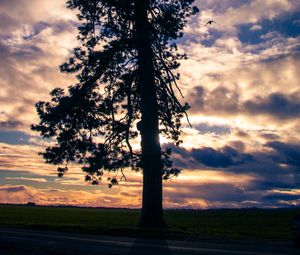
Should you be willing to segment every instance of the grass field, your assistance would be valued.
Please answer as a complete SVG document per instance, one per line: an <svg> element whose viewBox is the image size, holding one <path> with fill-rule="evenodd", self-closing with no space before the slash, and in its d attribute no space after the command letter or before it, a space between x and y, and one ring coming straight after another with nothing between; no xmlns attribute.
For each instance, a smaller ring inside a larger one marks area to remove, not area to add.
<svg viewBox="0 0 300 255"><path fill-rule="evenodd" d="M300 213L300 209L285 209L269 210L255 209L233 210L215 210L193 211L189 210L181 211L171 210L165 211L165 216L169 229L165 231L145 231L136 227L139 216L139 210L113 209L71 208L47 207L39 207L0 205L0 226L9 226L39 228L55 230L62 230L76 232L81 232L107 234L132 236L144 234L157 236L157 233L163 234L169 238L203 238L229 240L272 241L278 241L285 242L292 241L292 225L294 216Z"/></svg>

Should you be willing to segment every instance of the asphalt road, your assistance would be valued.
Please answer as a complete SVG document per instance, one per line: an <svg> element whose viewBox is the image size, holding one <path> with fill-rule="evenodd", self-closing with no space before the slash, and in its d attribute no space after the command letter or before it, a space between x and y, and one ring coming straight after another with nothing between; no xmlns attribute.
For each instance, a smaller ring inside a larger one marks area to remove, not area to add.
<svg viewBox="0 0 300 255"><path fill-rule="evenodd" d="M249 244L241 243L235 244L231 243L199 241L197 242L159 240L106 236L88 235L49 231L43 231L24 229L4 228L0 228L0 255L15 255L24 254L37 255L41 254L45 255L68 254L83 254L87 255L92 254L115 255L148 255L152 254L159 255L187 255L192 254L223 255L233 255L237 254L246 255L272 255L295 254L300 254L299 251L291 247L277 245L269 246L254 244Z"/></svg>

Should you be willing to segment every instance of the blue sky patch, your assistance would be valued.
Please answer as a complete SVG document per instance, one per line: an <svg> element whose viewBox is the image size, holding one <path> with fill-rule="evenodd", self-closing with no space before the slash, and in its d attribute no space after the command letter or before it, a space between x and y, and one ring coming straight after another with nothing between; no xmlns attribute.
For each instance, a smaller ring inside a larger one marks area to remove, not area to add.
<svg viewBox="0 0 300 255"><path fill-rule="evenodd" d="M14 145L21 145L30 144L29 138L30 140L30 135L20 131L12 131L0 130L0 142Z"/></svg>
<svg viewBox="0 0 300 255"><path fill-rule="evenodd" d="M300 12L294 12L296 13L286 16L282 16L277 18L273 20L267 19L262 20L259 24L245 24L238 26L238 36L241 42L249 44L256 44L261 43L270 39L268 35L270 33L277 33L285 37L296 37L300 35Z"/></svg>

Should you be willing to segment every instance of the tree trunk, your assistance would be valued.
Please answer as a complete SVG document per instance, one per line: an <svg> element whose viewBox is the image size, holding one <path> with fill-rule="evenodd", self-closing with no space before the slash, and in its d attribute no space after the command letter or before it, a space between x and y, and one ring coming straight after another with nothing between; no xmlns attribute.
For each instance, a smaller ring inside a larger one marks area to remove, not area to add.
<svg viewBox="0 0 300 255"><path fill-rule="evenodd" d="M149 0L135 0L135 7L136 42L138 55L139 81L139 88L141 95L141 121L139 127L138 126L141 136L141 140L143 171L143 186L142 209L139 224L140 227L162 228L166 226L163 218L162 197L162 170L161 151L159 138L158 105L156 91L154 71L153 60L153 52L151 47L150 36L149 23L147 15L147 11L149 4Z"/></svg>

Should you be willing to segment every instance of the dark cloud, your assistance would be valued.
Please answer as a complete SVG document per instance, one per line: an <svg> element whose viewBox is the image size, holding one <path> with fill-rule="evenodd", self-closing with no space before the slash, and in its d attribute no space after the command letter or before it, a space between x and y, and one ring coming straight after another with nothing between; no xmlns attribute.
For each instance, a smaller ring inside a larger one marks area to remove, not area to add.
<svg viewBox="0 0 300 255"><path fill-rule="evenodd" d="M285 95L281 93L273 93L265 97L258 96L253 100L249 100L244 102L243 106L246 112L253 114L265 114L270 115L274 117L284 119L289 118L300 117L300 98L295 94L289 95Z"/></svg>
<svg viewBox="0 0 300 255"><path fill-rule="evenodd" d="M250 195L246 193L243 189L239 187L229 183L203 183L200 185L195 185L191 184L188 189L182 186L177 186L177 191L175 197L171 192L165 191L166 197L172 197L172 202L185 204L191 199L202 199L211 203L220 202L225 206L227 204L231 206L233 202L241 202L248 199Z"/></svg>
<svg viewBox="0 0 300 255"><path fill-rule="evenodd" d="M195 114L199 113L204 114L212 114L216 116L244 114L253 116L254 115L267 115L277 119L288 119L295 118L300 116L300 97L299 92L292 93L287 95L279 92L275 92L264 96L253 96L253 98L242 102L239 97L239 92L235 90L231 90L222 86L219 86L210 91L202 86L198 86L191 92L188 98L188 101L191 105L191 113Z"/></svg>
<svg viewBox="0 0 300 255"><path fill-rule="evenodd" d="M1 59L4 57L9 57L10 53L11 53L10 48L6 45L2 43L1 42L0 40L0 55Z"/></svg>
<svg viewBox="0 0 300 255"><path fill-rule="evenodd" d="M237 91L231 90L223 86L219 86L212 90L208 92L203 86L197 86L189 96L188 100L191 105L191 113L217 113L221 115L225 113L226 114L232 114L237 113L238 109L239 99L239 95Z"/></svg>
<svg viewBox="0 0 300 255"><path fill-rule="evenodd" d="M244 152L245 148L245 144L241 141L237 140L233 141L232 141L229 143L231 147L232 147L240 152Z"/></svg>
<svg viewBox="0 0 300 255"><path fill-rule="evenodd" d="M231 147L227 146L224 147L218 150L209 147L205 147L197 149L192 149L191 152L191 156L197 161L209 167L224 168L237 165L240 165L250 161L253 161L253 157L249 154L241 153L237 150Z"/></svg>
<svg viewBox="0 0 300 255"><path fill-rule="evenodd" d="M15 129L21 126L22 126L22 122L15 120L8 120L6 121L0 121L0 131L1 129L4 130L10 130Z"/></svg>
<svg viewBox="0 0 300 255"><path fill-rule="evenodd" d="M53 30L53 34L56 35L67 31L72 32L73 32L75 27L76 28L81 25L80 24L79 22L71 20L66 21L64 20L58 20L55 22L51 23L51 26Z"/></svg>
<svg viewBox="0 0 300 255"><path fill-rule="evenodd" d="M300 187L299 185L300 183L296 184L298 183L285 182L286 180L279 179L281 178L277 178L277 180L273 178L263 178L255 180L252 184L248 186L248 191L251 192L259 190L264 192L270 190L283 190L290 191L293 189L297 189Z"/></svg>
<svg viewBox="0 0 300 255"><path fill-rule="evenodd" d="M226 168L241 165L248 162L252 162L253 158L251 154L244 153L240 153L237 149L227 146L219 149L215 149L210 147L195 148L188 150L182 147L177 147L171 144L167 144L163 146L166 147L172 148L174 165L178 167L189 169L193 169L202 168L205 166L211 168ZM241 146L241 144L238 145Z"/></svg>
<svg viewBox="0 0 300 255"><path fill-rule="evenodd" d="M0 191L4 191L10 193L16 192L20 192L27 191L26 187L22 185L18 186L0 186Z"/></svg>
<svg viewBox="0 0 300 255"><path fill-rule="evenodd" d="M243 189L232 184L224 183L207 183L209 184L204 184L195 188L195 192L198 192L198 194L203 194L203 198L207 200L207 201L216 202L240 202L247 199L247 195Z"/></svg>
<svg viewBox="0 0 300 255"><path fill-rule="evenodd" d="M191 106L191 112L195 112L203 110L205 103L205 90L203 86L196 86L191 92L190 97L188 101L190 102Z"/></svg>
<svg viewBox="0 0 300 255"><path fill-rule="evenodd" d="M258 134L263 138L269 140L276 140L280 138L281 137L276 134L267 132L263 132L265 133Z"/></svg>
<svg viewBox="0 0 300 255"><path fill-rule="evenodd" d="M194 125L193 124L193 128L199 131L200 134L212 133L218 135L222 135L229 134L231 133L231 129L229 126L223 125L214 125L207 123L199 123Z"/></svg>
<svg viewBox="0 0 300 255"><path fill-rule="evenodd" d="M171 192L167 190L165 191L166 197L172 197L172 202L179 204L188 204L191 199L197 200L197 199L206 201L210 208L217 207L217 208L248 207L263 207L286 206L290 206L289 202L297 203L299 204L300 195L296 194L285 194L284 191L291 192L291 190L282 190L282 194L275 191L268 190L268 191L256 189L257 190L251 190L247 187L240 187L242 186L226 183L215 183L204 183L200 185L195 185L191 184L188 189L182 186L176 186L176 196Z"/></svg>
<svg viewBox="0 0 300 255"><path fill-rule="evenodd" d="M198 162L191 157L190 151L186 150L185 148L176 146L174 144L168 143L170 144L164 144L162 147L163 149L170 148L172 149L172 151L174 166L185 169L195 169L199 168L199 162Z"/></svg>
<svg viewBox="0 0 300 255"><path fill-rule="evenodd" d="M13 18L8 15L9 14L4 13L0 13L0 20L1 20L0 24L0 28L1 30L4 29L11 29L17 26L18 24L18 22Z"/></svg>
<svg viewBox="0 0 300 255"><path fill-rule="evenodd" d="M37 35L47 28L50 27L51 27L51 25L45 22L39 22L33 26L33 29L32 34L25 36L22 37L26 40L29 40L33 38L33 37Z"/></svg>
<svg viewBox="0 0 300 255"><path fill-rule="evenodd" d="M236 113L238 110L239 97L239 93L237 91L228 89L228 88L221 86L220 86L212 90L207 96L206 102L210 101L210 109L208 110L215 111L218 109L218 111L223 112Z"/></svg>
<svg viewBox="0 0 300 255"><path fill-rule="evenodd" d="M236 130L235 134L239 137L242 138L249 138L250 136L247 132L240 130Z"/></svg>
<svg viewBox="0 0 300 255"><path fill-rule="evenodd" d="M281 163L285 163L285 164L297 166L300 170L300 144L289 144L278 141L273 141L265 144L265 146L269 147L275 150L278 154L280 159L281 159Z"/></svg>
<svg viewBox="0 0 300 255"><path fill-rule="evenodd" d="M271 193L275 190L291 190L300 188L300 175L299 171L300 161L300 144L291 144L275 141L266 143L264 146L273 150L258 150L250 154L244 152L245 147L242 141L233 141L229 144L233 147L227 146L217 149L209 147L196 148L189 150L179 147L167 145L173 149L173 161L175 166L185 169L195 170L204 169L219 171L226 173L243 174L251 176L252 180L242 189L245 194L245 201L249 200L254 201L259 201L265 205L271 206L275 204L280 205L282 202L266 198L262 199L262 195L266 193ZM228 196L228 200L231 200L231 196ZM232 199L237 201L237 197Z"/></svg>
<svg viewBox="0 0 300 255"><path fill-rule="evenodd" d="M73 21L58 20L50 23L44 22L42 21L37 23L32 26L32 33L29 35L24 36L22 37L26 40L30 40L34 38L34 37L38 35L44 30L48 28L51 28L54 35L58 35L59 34L67 31L71 32L76 27L79 25L78 23Z"/></svg>
<svg viewBox="0 0 300 255"><path fill-rule="evenodd" d="M270 201L274 200L279 202L280 201L290 201L299 200L300 202L300 194L290 194L281 193L277 194L273 194L269 195L263 197L263 199Z"/></svg>
<svg viewBox="0 0 300 255"><path fill-rule="evenodd" d="M45 56L45 53L41 48L34 45L24 45L24 46L17 48L13 54L14 58L15 58L20 61L24 61L28 59L29 60L33 60L34 58L39 59L44 56Z"/></svg>

